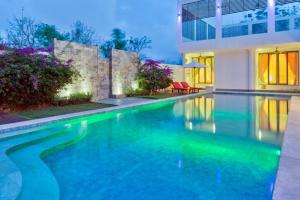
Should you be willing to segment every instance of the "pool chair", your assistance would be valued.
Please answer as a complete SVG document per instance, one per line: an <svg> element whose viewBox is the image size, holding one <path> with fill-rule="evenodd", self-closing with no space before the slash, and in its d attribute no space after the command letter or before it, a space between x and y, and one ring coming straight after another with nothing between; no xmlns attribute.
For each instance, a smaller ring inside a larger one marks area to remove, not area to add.
<svg viewBox="0 0 300 200"><path fill-rule="evenodd" d="M185 88L178 82L173 82L172 85L173 86L172 89L172 93L177 90L178 94L180 91L181 93L186 92L190 93L194 90L186 88Z"/></svg>
<svg viewBox="0 0 300 200"><path fill-rule="evenodd" d="M200 92L200 90L204 90L204 88L191 87L187 82L181 82L181 84L183 87L183 88L192 90L194 92Z"/></svg>

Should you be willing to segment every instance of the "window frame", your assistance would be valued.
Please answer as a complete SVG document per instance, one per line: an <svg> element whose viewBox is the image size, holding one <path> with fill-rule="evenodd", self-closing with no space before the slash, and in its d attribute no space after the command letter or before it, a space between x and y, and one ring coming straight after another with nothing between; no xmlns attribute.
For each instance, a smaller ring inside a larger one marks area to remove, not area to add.
<svg viewBox="0 0 300 200"><path fill-rule="evenodd" d="M204 69L204 82L201 82L200 79L200 69L198 68L199 69L194 69L195 71L195 76L197 72L198 74L198 80L195 79L196 84L213 84L214 80L213 75L214 77L214 56L200 56L198 57L194 57L193 56L192 61L195 61L201 63L200 60L200 59L204 59L205 61L205 66L207 63L207 59L211 59L211 75L210 80L212 80L208 82L207 79L207 68L201 68Z"/></svg>
<svg viewBox="0 0 300 200"><path fill-rule="evenodd" d="M299 51L285 51L283 52L275 52L276 56L276 83L271 83L270 80L270 55L275 53L273 52L259 53L258 56L259 60L260 59L260 55L267 54L268 56L268 79L267 83L262 83L259 85L266 85L277 86L275 85L282 86L299 86ZM296 76L297 78L297 83L293 85L290 85L289 82L289 72L288 67L289 57L288 59L289 53L297 53L298 59L298 68ZM279 55L281 54L285 54L287 59L286 60L286 76L287 83L280 83L280 70ZM260 66L260 60L258 62L258 69ZM260 79L260 77L257 78Z"/></svg>

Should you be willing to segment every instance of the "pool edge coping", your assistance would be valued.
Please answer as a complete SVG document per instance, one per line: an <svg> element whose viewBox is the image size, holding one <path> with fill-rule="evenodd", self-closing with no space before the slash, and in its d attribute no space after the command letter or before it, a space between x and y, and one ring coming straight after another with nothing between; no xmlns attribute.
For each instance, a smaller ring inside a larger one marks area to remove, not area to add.
<svg viewBox="0 0 300 200"><path fill-rule="evenodd" d="M147 101L134 103L126 105L122 105L105 108L91 110L61 115L54 116L50 117L31 120L19 122L0 125L0 140L20 135L23 135L19 133L8 133L10 132L17 131L21 129L33 128L39 126L57 122L63 120L68 120L87 116L104 113L131 108L158 103L177 100L185 99L193 97L206 95L211 94L213 94L213 92L209 92L205 91L205 92L196 93L182 96L178 96L169 98L162 99L156 100L158 99L150 99Z"/></svg>
<svg viewBox="0 0 300 200"><path fill-rule="evenodd" d="M300 199L300 176L298 172L300 171L300 120L299 122L300 116L300 96L292 96L290 111L289 110L287 125L282 146L280 158L277 173L275 185L272 198L274 200L299 199Z"/></svg>

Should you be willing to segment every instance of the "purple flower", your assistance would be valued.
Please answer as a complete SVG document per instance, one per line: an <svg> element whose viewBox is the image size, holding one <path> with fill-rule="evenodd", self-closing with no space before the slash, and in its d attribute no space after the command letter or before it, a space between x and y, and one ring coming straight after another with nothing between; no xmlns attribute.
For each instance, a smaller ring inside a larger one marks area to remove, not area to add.
<svg viewBox="0 0 300 200"><path fill-rule="evenodd" d="M166 66L163 70L164 70L164 73L166 76L170 76L173 72L174 71L170 68Z"/></svg>
<svg viewBox="0 0 300 200"><path fill-rule="evenodd" d="M53 48L38 48L34 51L49 53L52 53L53 52Z"/></svg>
<svg viewBox="0 0 300 200"><path fill-rule="evenodd" d="M57 61L54 59L51 60L51 65L56 66L58 65Z"/></svg>
<svg viewBox="0 0 300 200"><path fill-rule="evenodd" d="M36 51L31 47L26 47L28 48L24 48L16 50L16 52L22 55L29 55L34 53Z"/></svg>
<svg viewBox="0 0 300 200"><path fill-rule="evenodd" d="M51 53L55 50L52 48L48 48L47 51L49 53Z"/></svg>
<svg viewBox="0 0 300 200"><path fill-rule="evenodd" d="M5 50L6 48L7 47L3 44L0 44L0 50Z"/></svg>
<svg viewBox="0 0 300 200"><path fill-rule="evenodd" d="M36 90L38 89L38 80L36 76L34 75L32 75L29 80L30 80L35 91Z"/></svg>
<svg viewBox="0 0 300 200"><path fill-rule="evenodd" d="M157 61L149 59L145 61L144 65L149 66L155 66L160 67L160 65L164 62L162 61Z"/></svg>
<svg viewBox="0 0 300 200"><path fill-rule="evenodd" d="M70 59L66 62L67 65L71 65L73 61L74 60Z"/></svg>

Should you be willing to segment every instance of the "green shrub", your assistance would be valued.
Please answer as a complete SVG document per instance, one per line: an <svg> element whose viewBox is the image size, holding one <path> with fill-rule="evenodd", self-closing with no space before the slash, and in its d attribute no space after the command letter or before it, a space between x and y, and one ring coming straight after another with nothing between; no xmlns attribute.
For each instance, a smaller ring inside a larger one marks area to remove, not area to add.
<svg viewBox="0 0 300 200"><path fill-rule="evenodd" d="M161 62L152 60L146 60L146 61L140 68L138 72L137 77L139 83L139 87L141 88L149 94L151 95L155 92L160 89L163 89L169 87L172 82L172 75L173 71L167 66L161 66Z"/></svg>
<svg viewBox="0 0 300 200"><path fill-rule="evenodd" d="M70 84L80 75L75 69L71 67L71 59L66 63L62 63L55 57L50 49L38 49L26 48L24 49L14 49L6 50L5 53L0 54L0 106L13 108L18 107L26 107L34 105L38 105L52 102L57 93L68 84Z"/></svg>
<svg viewBox="0 0 300 200"><path fill-rule="evenodd" d="M142 88L135 89L131 88L129 88L126 92L126 96L129 97L133 97L147 95L150 93Z"/></svg>
<svg viewBox="0 0 300 200"><path fill-rule="evenodd" d="M54 101L53 100L52 105L57 106L73 105L78 104L86 103L90 102L92 98L92 94L90 93L74 93L76 94L72 94L68 97L56 97Z"/></svg>

